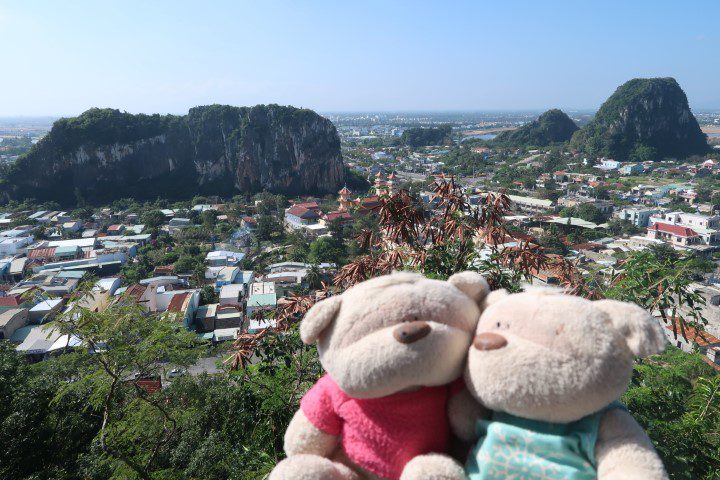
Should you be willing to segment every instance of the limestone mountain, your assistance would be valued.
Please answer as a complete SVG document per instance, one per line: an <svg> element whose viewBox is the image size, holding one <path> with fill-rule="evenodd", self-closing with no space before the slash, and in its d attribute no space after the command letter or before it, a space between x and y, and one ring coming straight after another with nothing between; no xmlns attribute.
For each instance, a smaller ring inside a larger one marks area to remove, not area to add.
<svg viewBox="0 0 720 480"><path fill-rule="evenodd" d="M642 79L638 78L629 81L619 87L602 105L593 120L575 134L572 140L573 146L590 155L610 157L619 160L638 160L659 159L667 157L684 158L694 154L702 154L708 151L707 141L689 107L686 95L674 78L654 78Z"/></svg>
<svg viewBox="0 0 720 480"><path fill-rule="evenodd" d="M65 204L72 203L79 197L92 202L105 202L124 197L141 199L170 198L187 198L196 194L230 195L236 192L254 192L262 190L291 194L336 192L344 182L344 171L339 138L333 124L313 111L277 105L246 107L211 105L192 108L187 115L135 115L112 109L90 109L77 117L61 119L55 122L50 132L14 164L4 180L3 190L8 198L34 198L39 201L53 200Z"/></svg>
<svg viewBox="0 0 720 480"><path fill-rule="evenodd" d="M570 140L574 132L578 130L577 126L565 113L558 109L552 109L545 112L535 120L513 131L503 132L494 139L493 143L500 146L519 147L531 146L542 147L552 144L565 142Z"/></svg>

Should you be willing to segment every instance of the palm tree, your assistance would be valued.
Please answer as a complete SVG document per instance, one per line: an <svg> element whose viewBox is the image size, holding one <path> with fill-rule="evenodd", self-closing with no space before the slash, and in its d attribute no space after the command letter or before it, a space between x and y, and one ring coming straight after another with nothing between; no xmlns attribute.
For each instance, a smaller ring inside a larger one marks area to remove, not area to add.
<svg viewBox="0 0 720 480"><path fill-rule="evenodd" d="M306 276L306 280L310 289L319 289L322 285L322 272L317 264L312 264L307 270Z"/></svg>
<svg viewBox="0 0 720 480"><path fill-rule="evenodd" d="M698 378L692 393L688 399L689 414L698 422L710 421L715 423L715 427L720 427L720 374L712 377L702 377Z"/></svg>

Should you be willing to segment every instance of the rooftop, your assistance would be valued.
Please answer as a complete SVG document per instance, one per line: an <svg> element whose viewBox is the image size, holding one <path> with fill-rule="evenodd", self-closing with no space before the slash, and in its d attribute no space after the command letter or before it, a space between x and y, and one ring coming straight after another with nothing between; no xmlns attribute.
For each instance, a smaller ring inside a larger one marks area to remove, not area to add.
<svg viewBox="0 0 720 480"><path fill-rule="evenodd" d="M307 208L300 205L296 205L286 210L288 214L293 215L302 219L317 219L320 215L315 211Z"/></svg>
<svg viewBox="0 0 720 480"><path fill-rule="evenodd" d="M0 327L4 327L14 318L18 315L22 314L23 312L27 312L27 309L21 308L14 308L1 313L0 314Z"/></svg>
<svg viewBox="0 0 720 480"><path fill-rule="evenodd" d="M192 294L188 292L180 293L174 295L171 300L168 306L167 311L172 312L182 312L186 304L186 301Z"/></svg>
<svg viewBox="0 0 720 480"><path fill-rule="evenodd" d="M684 237L695 237L699 235L691 228L676 225L658 222L654 224L650 227L648 227L648 231L655 231L667 233L677 236Z"/></svg>

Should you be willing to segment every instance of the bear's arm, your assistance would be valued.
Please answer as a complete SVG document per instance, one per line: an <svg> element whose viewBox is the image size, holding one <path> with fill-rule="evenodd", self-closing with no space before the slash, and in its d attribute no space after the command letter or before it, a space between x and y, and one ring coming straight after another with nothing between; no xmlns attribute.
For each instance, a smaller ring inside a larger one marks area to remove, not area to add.
<svg viewBox="0 0 720 480"><path fill-rule="evenodd" d="M337 448L340 437L326 433L314 426L300 408L294 416L289 425L286 431L284 439L284 449L287 456L302 454L310 454L319 455L325 457L331 457Z"/></svg>
<svg viewBox="0 0 720 480"><path fill-rule="evenodd" d="M477 439L476 428L477 421L488 414L488 410L475 400L467 389L464 388L456 394L451 396L448 402L448 416L451 428L454 434L462 440L467 441L473 441Z"/></svg>
<svg viewBox="0 0 720 480"><path fill-rule="evenodd" d="M655 451L649 438L642 428L629 413L621 409L611 409L604 414L600 422L598 436L595 448L595 455L597 460L598 480L663 480L668 478L661 460Z"/></svg>

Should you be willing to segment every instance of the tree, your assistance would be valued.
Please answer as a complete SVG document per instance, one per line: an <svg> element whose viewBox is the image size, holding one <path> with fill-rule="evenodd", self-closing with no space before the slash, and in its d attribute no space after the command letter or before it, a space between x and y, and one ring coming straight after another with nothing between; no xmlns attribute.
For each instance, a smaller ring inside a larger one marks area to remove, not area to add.
<svg viewBox="0 0 720 480"><path fill-rule="evenodd" d="M715 209L716 209L720 208L720 191L719 191L712 193L711 199L711 203Z"/></svg>
<svg viewBox="0 0 720 480"><path fill-rule="evenodd" d="M568 248L560 239L557 235L550 233L551 234L544 235L538 238L538 242L544 249L548 253L560 255L564 255L568 253Z"/></svg>
<svg viewBox="0 0 720 480"><path fill-rule="evenodd" d="M608 231L614 235L635 235L644 231L630 222L630 221L621 219L613 218L608 221Z"/></svg>
<svg viewBox="0 0 720 480"><path fill-rule="evenodd" d="M86 206L77 209L72 212L72 216L75 218L86 221L92 220L94 212L92 208Z"/></svg>
<svg viewBox="0 0 720 480"><path fill-rule="evenodd" d="M101 424L101 417L88 411L88 397L93 392L77 392L56 399L56 392L65 385L76 373L73 358L59 358L37 364L29 364L24 356L15 351L15 345L7 341L0 341L0 443L7 454L0 464L0 478L7 479L59 478L66 479L78 478L82 457L89 454L93 440Z"/></svg>
<svg viewBox="0 0 720 480"><path fill-rule="evenodd" d="M654 161L657 157L657 152L655 148L642 144L637 144L634 150L630 155L630 160L636 162Z"/></svg>
<svg viewBox="0 0 720 480"><path fill-rule="evenodd" d="M657 247L653 250L645 250L631 253L623 264L623 271L614 274L609 289L605 292L607 297L635 303L659 317L666 324L671 326L675 338L679 335L687 338L686 328L690 327L703 331L707 321L702 314L702 307L705 303L704 299L693 287L696 264L691 257L663 247Z"/></svg>
<svg viewBox="0 0 720 480"><path fill-rule="evenodd" d="M317 264L313 264L308 268L306 276L306 280L310 289L318 289L322 287L322 281L323 277L320 269Z"/></svg>
<svg viewBox="0 0 720 480"><path fill-rule="evenodd" d="M68 382L58 389L56 398L60 400L90 391L87 407L102 420L96 438L99 449L114 463L116 469L139 478L149 480L152 476L160 449L178 434L178 422L161 399L143 383L146 379L153 381L162 377L164 365L188 366L197 356L198 352L191 347L195 335L185 330L180 322L165 316L145 315L140 306L133 303L120 302L101 312L93 312L78 306L72 307L57 324L59 331L78 340L86 347L73 350L69 358L75 363L76 373L72 382ZM142 417L142 430L127 428ZM93 295L90 291L82 295Z"/></svg>
<svg viewBox="0 0 720 480"><path fill-rule="evenodd" d="M255 234L258 239L264 241L268 241L282 232L282 226L275 217L268 215L261 215L257 217L257 226Z"/></svg>
<svg viewBox="0 0 720 480"><path fill-rule="evenodd" d="M200 294L200 301L201 305L213 304L219 302L219 297L217 293L212 285L206 285L201 288Z"/></svg>
<svg viewBox="0 0 720 480"><path fill-rule="evenodd" d="M287 234L286 240L289 246L289 259L292 261L307 262L309 253L310 243L305 235L299 231L295 231Z"/></svg>
<svg viewBox="0 0 720 480"><path fill-rule="evenodd" d="M212 210L206 210L201 213L200 218L203 227L210 229L214 228L217 222L217 213Z"/></svg>
<svg viewBox="0 0 720 480"><path fill-rule="evenodd" d="M439 145L444 143L450 141L450 135L452 131L452 125L442 125L438 127L424 128L419 127L409 128L404 131L401 137L403 143L411 147L417 147L431 145Z"/></svg>
<svg viewBox="0 0 720 480"><path fill-rule="evenodd" d="M200 352L194 345L194 333L186 332L175 319L145 314L138 306L116 306L104 313L74 310L62 323L61 330L81 339L84 345L36 364L29 364L8 341L0 343L0 436L6 458L0 463L0 478L23 480L50 479L74 480L203 479L213 480L263 478L283 455L283 434L302 396L321 374L315 347L305 345L300 339L295 318L292 324L281 320L282 331L249 336L242 341L252 341L253 360L237 371L209 375L185 375L169 380L163 374L170 368L190 365ZM149 391L142 385L158 376L163 379L163 389Z"/></svg>
<svg viewBox="0 0 720 480"><path fill-rule="evenodd" d="M715 374L712 368L703 362L701 355L685 353L674 347L669 347L664 354L643 360L635 366L631 385L621 399L628 409L649 434L672 479L715 479L720 472L720 430L717 416L713 414L720 405L716 396L719 376Z"/></svg>
<svg viewBox="0 0 720 480"><path fill-rule="evenodd" d="M558 213L560 217L572 217L576 216L576 208L574 207L563 207Z"/></svg>
<svg viewBox="0 0 720 480"><path fill-rule="evenodd" d="M327 262L339 264L341 262L343 253L337 242L333 239L328 237L321 237L310 243L308 258L311 263L317 264Z"/></svg>
<svg viewBox="0 0 720 480"><path fill-rule="evenodd" d="M606 219L605 215L596 207L593 204L587 203L580 205L576 207L576 215L580 218L584 220L598 224L604 223Z"/></svg>
<svg viewBox="0 0 720 480"><path fill-rule="evenodd" d="M149 229L152 230L156 229L162 225L165 221L165 215L159 210L150 210L143 213L140 217L141 222Z"/></svg>

